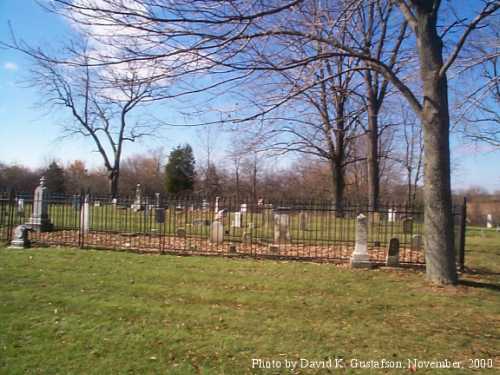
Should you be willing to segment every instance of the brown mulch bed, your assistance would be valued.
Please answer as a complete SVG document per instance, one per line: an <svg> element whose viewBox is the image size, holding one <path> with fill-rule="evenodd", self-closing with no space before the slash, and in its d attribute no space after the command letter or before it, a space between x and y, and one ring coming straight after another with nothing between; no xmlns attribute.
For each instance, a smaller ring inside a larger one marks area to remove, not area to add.
<svg viewBox="0 0 500 375"><path fill-rule="evenodd" d="M297 259L319 261L348 262L354 246L353 242L344 242L317 244L303 244L294 243L272 244L261 242L246 243L236 242L210 243L207 238L165 236L157 234L94 232L88 232L83 239L83 246L89 248L100 248L127 251L132 251L140 253L169 253L183 255L223 255ZM31 234L32 241L36 244L78 246L82 245L78 230L61 230L59 231ZM426 262L422 251L401 247L400 252L400 263L422 264ZM375 262L385 262L387 251L387 247L369 247L370 259Z"/></svg>

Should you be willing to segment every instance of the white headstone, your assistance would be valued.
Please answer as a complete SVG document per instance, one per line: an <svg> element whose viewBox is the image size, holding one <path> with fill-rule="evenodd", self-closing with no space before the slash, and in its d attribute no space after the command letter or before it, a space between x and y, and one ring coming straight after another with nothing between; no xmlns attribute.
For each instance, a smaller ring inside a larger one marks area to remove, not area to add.
<svg viewBox="0 0 500 375"><path fill-rule="evenodd" d="M369 259L368 248L368 221L366 215L361 214L356 217L356 230L355 247L354 251L351 256L350 262L352 267L363 267L370 268L372 265Z"/></svg>
<svg viewBox="0 0 500 375"><path fill-rule="evenodd" d="M209 239L211 243L222 243L224 238L224 230L223 225L220 221L215 221L211 224L210 229L210 237Z"/></svg>
<svg viewBox="0 0 500 375"><path fill-rule="evenodd" d="M241 228L241 213L239 212L234 212L233 215L233 219L231 223L231 226L235 228Z"/></svg>
<svg viewBox="0 0 500 375"><path fill-rule="evenodd" d="M493 228L493 221L492 214L487 214L486 227L489 228Z"/></svg>
<svg viewBox="0 0 500 375"><path fill-rule="evenodd" d="M89 221L90 217L89 212L90 214L89 207L89 198L86 194L84 202L83 207L81 210L80 217L80 221L81 231L84 233L88 233L89 229Z"/></svg>
<svg viewBox="0 0 500 375"><path fill-rule="evenodd" d="M218 196L216 196L215 199L214 212L217 214L219 211L219 203L220 197Z"/></svg>
<svg viewBox="0 0 500 375"><path fill-rule="evenodd" d="M24 199L22 198L18 198L17 203L17 212L18 214L22 214L24 211Z"/></svg>
<svg viewBox="0 0 500 375"><path fill-rule="evenodd" d="M396 213L395 209L390 208L388 211L388 222L393 222L395 221Z"/></svg>
<svg viewBox="0 0 500 375"><path fill-rule="evenodd" d="M248 204L244 203L242 204L241 204L240 208L240 212L242 213L246 213L247 211L247 205Z"/></svg>

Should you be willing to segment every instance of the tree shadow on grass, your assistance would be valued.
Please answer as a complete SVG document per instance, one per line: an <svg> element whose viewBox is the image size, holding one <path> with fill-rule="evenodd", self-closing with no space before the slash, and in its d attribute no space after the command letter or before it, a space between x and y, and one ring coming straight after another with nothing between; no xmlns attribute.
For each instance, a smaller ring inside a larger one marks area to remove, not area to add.
<svg viewBox="0 0 500 375"><path fill-rule="evenodd" d="M481 281L465 280L459 280L459 285L461 285L469 287L485 289L492 290L498 292L500 292L500 284L490 283L485 282Z"/></svg>

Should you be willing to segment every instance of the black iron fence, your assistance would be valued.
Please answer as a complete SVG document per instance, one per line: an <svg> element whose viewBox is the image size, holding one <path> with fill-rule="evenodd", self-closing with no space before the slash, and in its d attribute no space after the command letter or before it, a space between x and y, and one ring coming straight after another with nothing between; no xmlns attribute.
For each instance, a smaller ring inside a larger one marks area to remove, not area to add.
<svg viewBox="0 0 500 375"><path fill-rule="evenodd" d="M320 261L348 261L354 248L356 219L360 213L368 217L368 249L371 260L375 262L385 262L390 238L398 238L400 245L400 263L421 264L425 263L423 247L423 212L422 208L399 204L387 204L372 213L363 205L347 204L340 211L329 201L294 201L238 200L232 197L225 197L206 199L199 197L139 197L114 199L108 196L80 195L51 195L48 201L48 214L53 227L52 231L42 232L30 231L30 239L34 245L59 245L159 253L242 256L298 259ZM18 225L29 222L33 211L33 194L0 193L0 240L5 243L11 241L13 229ZM463 260L465 224L463 207L459 206L455 210L457 259Z"/></svg>

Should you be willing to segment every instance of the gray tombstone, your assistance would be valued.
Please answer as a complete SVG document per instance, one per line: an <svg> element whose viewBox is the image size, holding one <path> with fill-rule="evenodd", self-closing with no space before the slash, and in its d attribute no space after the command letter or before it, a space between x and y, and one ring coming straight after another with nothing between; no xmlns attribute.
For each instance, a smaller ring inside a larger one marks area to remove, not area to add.
<svg viewBox="0 0 500 375"><path fill-rule="evenodd" d="M308 216L306 212L300 212L299 215L299 228L301 231L305 231L307 230L307 226Z"/></svg>
<svg viewBox="0 0 500 375"><path fill-rule="evenodd" d="M9 248L18 249L22 249L30 247L31 243L29 239L28 238L28 233L30 229L28 226L23 224L16 227L14 231L14 237Z"/></svg>
<svg viewBox="0 0 500 375"><path fill-rule="evenodd" d="M288 214L280 212L280 213L275 214L274 219L274 241L277 242L290 241L291 239L289 228L290 222L290 218Z"/></svg>
<svg viewBox="0 0 500 375"><path fill-rule="evenodd" d="M137 183L136 188L135 199L133 204L131 205L131 209L135 212L141 211L143 209L142 200L142 196L141 185Z"/></svg>
<svg viewBox="0 0 500 375"><path fill-rule="evenodd" d="M209 241L212 243L222 243L224 238L224 230L223 225L220 221L215 221L211 224L210 229L210 234Z"/></svg>
<svg viewBox="0 0 500 375"><path fill-rule="evenodd" d="M403 229L403 233L405 234L409 234L413 233L413 218L409 217L410 218L405 218L402 223Z"/></svg>
<svg viewBox="0 0 500 375"><path fill-rule="evenodd" d="M411 248L415 250L420 251L422 250L423 244L422 236L418 234L416 234L412 236L411 243Z"/></svg>
<svg viewBox="0 0 500 375"><path fill-rule="evenodd" d="M400 243L398 238L391 238L389 244L387 256L386 261L386 265L389 266L397 266L399 265L399 261Z"/></svg>
<svg viewBox="0 0 500 375"><path fill-rule="evenodd" d="M155 211L155 221L157 224L161 224L165 223L165 210L161 208L156 208Z"/></svg>
<svg viewBox="0 0 500 375"><path fill-rule="evenodd" d="M46 178L42 176L40 180L40 184L35 190L33 202L33 210L32 215L27 224L34 230L37 232L45 232L53 230L53 225L50 220L48 212L49 197L49 193L47 188L45 185Z"/></svg>
<svg viewBox="0 0 500 375"><path fill-rule="evenodd" d="M355 247L354 251L351 256L350 261L351 267L356 268L371 268L372 264L370 261L368 251L368 221L366 215L361 214L356 217L356 228Z"/></svg>

